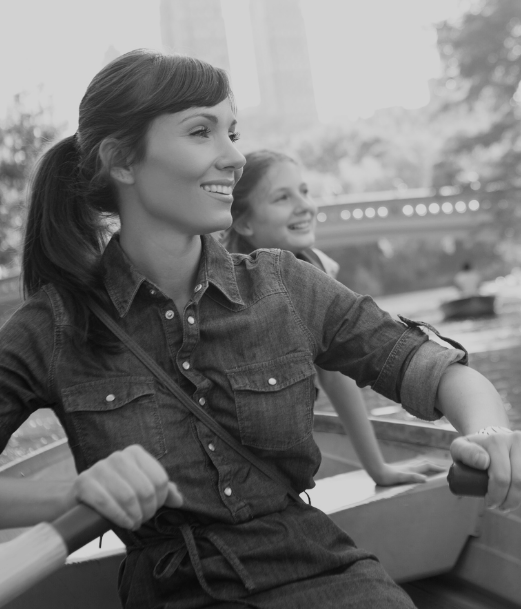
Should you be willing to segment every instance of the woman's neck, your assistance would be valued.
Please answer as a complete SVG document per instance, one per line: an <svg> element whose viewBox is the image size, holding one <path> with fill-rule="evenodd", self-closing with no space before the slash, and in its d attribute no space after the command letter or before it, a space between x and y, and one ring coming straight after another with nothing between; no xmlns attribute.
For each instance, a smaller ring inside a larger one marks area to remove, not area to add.
<svg viewBox="0 0 521 609"><path fill-rule="evenodd" d="M191 298L196 282L202 248L201 236L173 235L165 231L159 234L149 235L134 231L128 230L122 225L120 237L120 243L123 250L137 270L160 288L162 292L174 301L179 312L182 312Z"/></svg>

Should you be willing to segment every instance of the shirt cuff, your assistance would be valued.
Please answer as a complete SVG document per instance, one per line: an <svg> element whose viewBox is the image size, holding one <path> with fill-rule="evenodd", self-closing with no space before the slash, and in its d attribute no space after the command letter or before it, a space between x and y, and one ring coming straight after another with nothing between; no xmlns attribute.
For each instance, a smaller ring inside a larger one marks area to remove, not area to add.
<svg viewBox="0 0 521 609"><path fill-rule="evenodd" d="M416 417L426 420L435 420L444 415L435 408L437 390L441 377L449 365L466 359L466 353L458 349L447 349L432 341L428 341L421 345L411 359L404 376L401 389L402 407Z"/></svg>

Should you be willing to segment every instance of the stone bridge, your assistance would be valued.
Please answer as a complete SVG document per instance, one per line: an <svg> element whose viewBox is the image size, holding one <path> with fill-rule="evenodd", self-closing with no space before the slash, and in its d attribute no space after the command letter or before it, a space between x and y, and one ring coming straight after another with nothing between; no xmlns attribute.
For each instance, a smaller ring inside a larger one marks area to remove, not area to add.
<svg viewBox="0 0 521 609"><path fill-rule="evenodd" d="M493 206L498 205L503 206L521 203L521 190L503 190L487 191L470 189L462 191L444 186L439 192L432 189L420 189L351 195L341 195L332 199L319 201L319 212L317 218L317 248L324 249L373 242L384 238L403 237L440 238L447 235L464 236L472 230L494 222Z"/></svg>

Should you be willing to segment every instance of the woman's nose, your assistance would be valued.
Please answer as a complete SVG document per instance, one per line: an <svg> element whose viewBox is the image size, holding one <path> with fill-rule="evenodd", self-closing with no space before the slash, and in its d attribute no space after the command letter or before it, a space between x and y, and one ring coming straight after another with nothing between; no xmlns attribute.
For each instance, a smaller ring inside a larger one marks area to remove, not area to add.
<svg viewBox="0 0 521 609"><path fill-rule="evenodd" d="M229 143L226 147L226 149L223 153L218 162L218 169L231 169L235 172L241 171L245 164L246 160L244 156L236 147L230 140Z"/></svg>
<svg viewBox="0 0 521 609"><path fill-rule="evenodd" d="M296 207L297 209L297 213L309 213L316 214L317 208L312 198L307 194L298 193L300 194L297 197L297 203Z"/></svg>

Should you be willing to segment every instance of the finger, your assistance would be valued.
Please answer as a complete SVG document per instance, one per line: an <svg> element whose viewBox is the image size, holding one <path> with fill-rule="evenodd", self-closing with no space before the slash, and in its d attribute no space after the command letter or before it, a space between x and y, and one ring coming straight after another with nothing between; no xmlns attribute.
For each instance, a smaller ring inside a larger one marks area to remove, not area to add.
<svg viewBox="0 0 521 609"><path fill-rule="evenodd" d="M79 476L76 482L77 492L77 499L93 508L100 514L115 524L123 528L130 529L134 529L140 524L141 520L140 515L136 518L127 512L115 496L108 490L100 479L91 475L91 470L88 470Z"/></svg>
<svg viewBox="0 0 521 609"><path fill-rule="evenodd" d="M521 442L516 441L512 445L510 451L511 475L510 485L507 496L504 502L499 506L501 510L507 512L515 509L521 505Z"/></svg>
<svg viewBox="0 0 521 609"><path fill-rule="evenodd" d="M480 448L486 449L489 456L488 477L489 477L488 490L486 497L486 506L491 509L498 507L503 504L507 497L510 485L511 477L510 452L510 439L505 441L505 434L496 434L490 435L474 434L466 437L470 444L480 445Z"/></svg>
<svg viewBox="0 0 521 609"><path fill-rule="evenodd" d="M422 483L427 481L427 476L420 473L416 473L411 471L401 471L397 473L401 474L400 475L398 483L402 484L407 483Z"/></svg>
<svg viewBox="0 0 521 609"><path fill-rule="evenodd" d="M184 500L182 495L179 491L175 483L169 481L167 487L167 495L164 504L168 507L176 508L182 506Z"/></svg>
<svg viewBox="0 0 521 609"><path fill-rule="evenodd" d="M490 464L490 457L486 449L481 446L474 441L470 441L468 436L458 438L452 442L450 450L452 456L455 461L460 461L469 466L482 470L486 470ZM471 438L478 438L477 433Z"/></svg>
<svg viewBox="0 0 521 609"><path fill-rule="evenodd" d="M438 473L446 471L447 467L439 464L424 460L417 463L413 463L410 467L410 471L413 471L419 473Z"/></svg>
<svg viewBox="0 0 521 609"><path fill-rule="evenodd" d="M138 445L126 447L125 451L152 483L158 495L158 507L162 505L166 497L167 493L168 476L162 465L144 449Z"/></svg>

